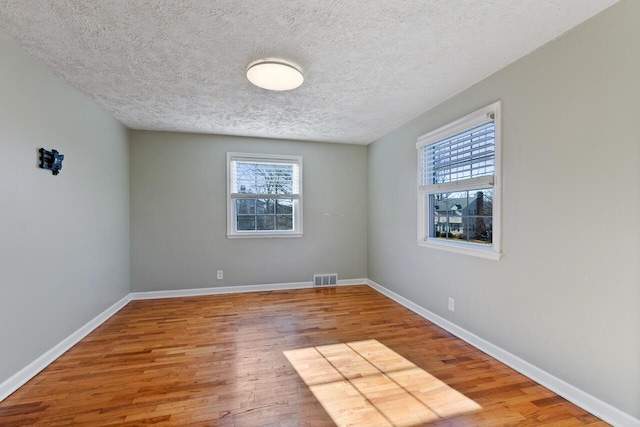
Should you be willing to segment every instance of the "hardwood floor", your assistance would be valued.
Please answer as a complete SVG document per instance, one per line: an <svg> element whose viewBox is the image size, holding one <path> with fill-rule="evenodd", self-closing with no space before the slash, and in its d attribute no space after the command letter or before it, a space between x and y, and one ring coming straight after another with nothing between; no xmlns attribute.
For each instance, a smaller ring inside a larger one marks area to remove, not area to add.
<svg viewBox="0 0 640 427"><path fill-rule="evenodd" d="M0 404L0 426L116 425L309 426L353 425L518 426L542 425L565 426L603 426L607 424L366 286L345 287L133 301Z"/></svg>

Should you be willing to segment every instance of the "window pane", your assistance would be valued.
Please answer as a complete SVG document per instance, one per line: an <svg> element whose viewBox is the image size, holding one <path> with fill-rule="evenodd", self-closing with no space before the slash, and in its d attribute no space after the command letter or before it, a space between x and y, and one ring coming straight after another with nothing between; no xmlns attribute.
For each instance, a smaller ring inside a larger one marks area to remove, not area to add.
<svg viewBox="0 0 640 427"><path fill-rule="evenodd" d="M293 219L292 215L276 215L277 221L277 230L293 230Z"/></svg>
<svg viewBox="0 0 640 427"><path fill-rule="evenodd" d="M430 196L430 205L432 206L431 219L433 226L431 230L430 237L452 240L461 240L475 243L492 244L492 223L493 189L486 189L435 194Z"/></svg>
<svg viewBox="0 0 640 427"><path fill-rule="evenodd" d="M464 131L422 148L421 159L421 185L425 185L450 182L494 174L495 170L494 162L495 158L495 125L492 120L476 127Z"/></svg>
<svg viewBox="0 0 640 427"><path fill-rule="evenodd" d="M493 216L493 189L484 189L482 190L474 191L472 193L477 201L478 207L478 211L477 215L482 216Z"/></svg>
<svg viewBox="0 0 640 427"><path fill-rule="evenodd" d="M275 228L275 216L273 215L258 215L257 218L257 230L274 230Z"/></svg>
<svg viewBox="0 0 640 427"><path fill-rule="evenodd" d="M236 168L236 184L238 193L257 194L292 194L293 190L293 165L266 164L238 162Z"/></svg>
<svg viewBox="0 0 640 427"><path fill-rule="evenodd" d="M236 211L238 215L251 215L255 214L256 199L236 199Z"/></svg>
<svg viewBox="0 0 640 427"><path fill-rule="evenodd" d="M256 220L255 216L251 215L252 216L242 215L238 215L237 218L237 230L241 231L254 230L256 229Z"/></svg>
<svg viewBox="0 0 640 427"><path fill-rule="evenodd" d="M293 200L291 199L279 199L281 200L276 200L276 214L286 214L291 215L293 212Z"/></svg>
<svg viewBox="0 0 640 427"><path fill-rule="evenodd" d="M475 243L490 244L492 243L492 218L486 216L482 217L478 216L465 217L464 221L467 226L467 235L465 236L465 240Z"/></svg>
<svg viewBox="0 0 640 427"><path fill-rule="evenodd" d="M263 214L273 215L275 212L275 200L273 199L258 199L256 202L256 211L258 215Z"/></svg>

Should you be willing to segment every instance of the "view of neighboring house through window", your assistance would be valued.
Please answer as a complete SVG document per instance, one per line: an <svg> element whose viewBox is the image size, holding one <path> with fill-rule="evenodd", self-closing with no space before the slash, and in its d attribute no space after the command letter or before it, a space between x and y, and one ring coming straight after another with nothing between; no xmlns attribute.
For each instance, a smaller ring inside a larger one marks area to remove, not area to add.
<svg viewBox="0 0 640 427"><path fill-rule="evenodd" d="M302 232L301 214L302 210L302 192L301 179L302 158L297 156L283 156L237 153L227 153L228 181L228 214L227 233L228 237L271 237L300 236Z"/></svg>
<svg viewBox="0 0 640 427"><path fill-rule="evenodd" d="M438 248L496 259L500 259L500 123L501 103L497 102L418 138L416 146L418 151L418 202L419 210L418 241L420 245Z"/></svg>

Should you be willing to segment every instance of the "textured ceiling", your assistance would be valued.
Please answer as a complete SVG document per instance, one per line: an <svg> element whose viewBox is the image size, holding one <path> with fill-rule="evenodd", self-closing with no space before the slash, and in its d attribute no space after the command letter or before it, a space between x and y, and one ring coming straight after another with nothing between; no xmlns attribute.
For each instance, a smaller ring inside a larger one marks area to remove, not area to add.
<svg viewBox="0 0 640 427"><path fill-rule="evenodd" d="M195 132L367 144L563 33L612 4L618 0L366 0L350 1L328 0L99 0L0 0L0 33L13 41L130 128ZM306 82L297 90L275 93L252 86L244 76L247 64L262 57L280 57L300 64Z"/></svg>

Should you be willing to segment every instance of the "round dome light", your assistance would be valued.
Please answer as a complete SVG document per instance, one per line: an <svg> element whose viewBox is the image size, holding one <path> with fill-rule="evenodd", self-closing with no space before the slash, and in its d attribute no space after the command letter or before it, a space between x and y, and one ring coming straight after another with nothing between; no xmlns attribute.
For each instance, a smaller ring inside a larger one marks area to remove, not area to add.
<svg viewBox="0 0 640 427"><path fill-rule="evenodd" d="M253 84L264 89L276 91L284 91L294 89L300 86L304 80L302 73L294 66L288 63L276 60L261 60L250 65L247 70L247 78Z"/></svg>

